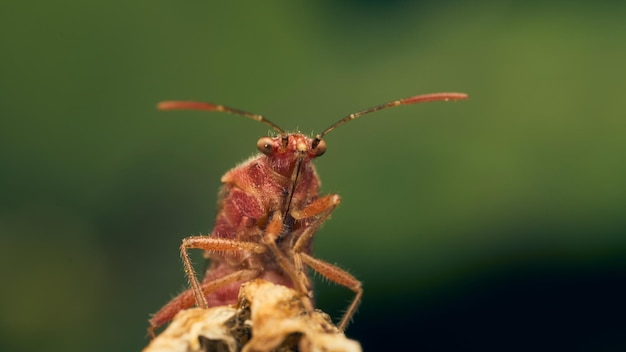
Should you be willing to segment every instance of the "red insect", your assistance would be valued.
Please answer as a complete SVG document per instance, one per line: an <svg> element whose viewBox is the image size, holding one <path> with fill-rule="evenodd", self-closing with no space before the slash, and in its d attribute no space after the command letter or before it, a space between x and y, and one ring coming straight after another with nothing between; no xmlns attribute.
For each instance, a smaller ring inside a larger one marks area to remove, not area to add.
<svg viewBox="0 0 626 352"><path fill-rule="evenodd" d="M436 93L411 97L376 106L344 117L313 138L297 133L288 133L262 116L219 105L197 102L173 101L159 103L158 108L162 110L185 109L226 112L241 115L266 124L278 132L277 137L261 137L256 144L261 154L253 157L227 172L221 179L223 185L219 194L219 208L214 228L210 236L193 236L183 239L180 251L190 288L173 299L156 313L150 320L149 334L154 337L154 330L170 321L177 312L195 306L204 308L236 303L241 283L260 278L292 288L307 298L307 309L313 310L311 284L305 269L306 265L326 278L353 291L355 295L338 325L339 329L344 330L357 308L363 293L361 283L353 276L339 267L311 256L312 239L315 233L341 201L337 194L318 196L320 182L312 161L326 152L326 146L323 137L340 125L366 114L387 108L416 103L465 99L468 95L461 93ZM197 277L188 254L188 249L202 249L211 262L201 282Z"/></svg>

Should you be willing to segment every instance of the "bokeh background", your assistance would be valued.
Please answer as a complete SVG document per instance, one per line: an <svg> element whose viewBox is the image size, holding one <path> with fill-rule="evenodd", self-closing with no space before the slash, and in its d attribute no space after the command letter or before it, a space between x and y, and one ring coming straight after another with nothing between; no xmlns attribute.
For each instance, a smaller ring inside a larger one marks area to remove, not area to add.
<svg viewBox="0 0 626 352"><path fill-rule="evenodd" d="M397 98L438 91L469 92L470 101L409 106L379 112L339 128L327 137L328 151L317 163L325 193L339 193L344 201L316 237L315 255L348 269L364 282L365 298L347 333L369 351L397 348L430 351L459 350L626 350L626 114L626 5L620 2L544 1L423 2L397 1L287 1L262 2L98 1L4 2L0 16L0 351L137 351L146 345L147 318L186 285L177 249L183 236L208 233L213 225L220 175L256 151L255 143L268 127L237 116L194 112L157 112L154 104L165 99L194 99L219 103L262 114L286 129L316 133L346 114ZM347 289L317 282L317 304L338 319L352 294Z"/></svg>

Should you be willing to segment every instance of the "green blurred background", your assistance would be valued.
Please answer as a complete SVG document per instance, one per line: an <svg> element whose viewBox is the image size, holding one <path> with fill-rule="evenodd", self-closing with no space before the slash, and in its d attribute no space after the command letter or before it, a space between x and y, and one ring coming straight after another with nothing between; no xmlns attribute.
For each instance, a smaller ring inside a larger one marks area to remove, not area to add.
<svg viewBox="0 0 626 352"><path fill-rule="evenodd" d="M470 101L409 106L376 113L342 127L327 136L328 152L317 164L325 193L339 193L344 201L316 237L316 255L349 270L364 282L364 301L347 333L370 351L402 346L420 350L513 349L626 350L626 215L626 122L624 111L626 87L626 4L603 2L494 1L490 2L326 1L225 2L103 1L5 2L0 13L0 276L0 351L137 351L146 345L147 317L186 285L177 249L183 236L208 233L213 225L220 175L256 151L255 143L268 127L237 116L191 112L157 112L154 104L167 98L211 101L263 114L284 128L316 133L348 113L398 98L438 91L469 92ZM351 295L349 290L318 282L317 305L339 318Z"/></svg>

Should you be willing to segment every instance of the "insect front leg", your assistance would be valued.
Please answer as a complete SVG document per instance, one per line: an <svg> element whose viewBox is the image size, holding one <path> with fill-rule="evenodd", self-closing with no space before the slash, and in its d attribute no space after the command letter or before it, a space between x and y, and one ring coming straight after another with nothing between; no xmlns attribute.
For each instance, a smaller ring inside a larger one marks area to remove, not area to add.
<svg viewBox="0 0 626 352"><path fill-rule="evenodd" d="M275 212L271 220L266 228L263 236L263 240L267 247L269 248L281 269L289 278L293 285L295 290L308 297L309 297L309 281L308 277L299 274L299 272L286 254L281 251L278 246L276 241L281 232L283 223L281 213L279 212ZM310 299L305 300L306 308L311 311L314 309Z"/></svg>
<svg viewBox="0 0 626 352"><path fill-rule="evenodd" d="M301 276L306 276L302 264L303 262L326 278L353 291L355 296L345 313L340 322L338 328L343 331L355 312L361 300L363 293L361 282L344 270L336 266L321 260L312 257L304 252L312 238L323 222L325 222L340 202L340 197L337 195L328 195L318 199L301 210L292 212L292 216L297 219L303 219L307 217L318 216L316 220L304 231L294 246L294 261L297 269Z"/></svg>
<svg viewBox="0 0 626 352"><path fill-rule="evenodd" d="M292 217L297 220L301 220L306 218L318 216L301 235L296 242L293 248L294 252L298 253L303 251L307 247L313 236L319 228L328 218L341 201L340 195L332 194L320 198L309 204L300 210L295 210L290 213Z"/></svg>
<svg viewBox="0 0 626 352"><path fill-rule="evenodd" d="M207 236L193 236L183 239L180 249L180 253L189 283L194 295L196 305L201 308L207 308L208 306L203 290L199 282L188 253L188 249L202 249L211 252L223 253L230 252L241 252L248 251L256 253L261 253L265 251L265 247L257 243L238 241Z"/></svg>
<svg viewBox="0 0 626 352"><path fill-rule="evenodd" d="M309 244L312 238L321 225L326 221L332 212L340 204L340 196L332 194L334 195L327 195L318 199L299 210L297 209L292 211L291 216L297 220L318 216L303 232L297 240L293 248L294 263L297 275L301 278L301 281L306 280L307 284L309 280L305 272L299 253L309 247ZM312 292L308 294L312 297Z"/></svg>

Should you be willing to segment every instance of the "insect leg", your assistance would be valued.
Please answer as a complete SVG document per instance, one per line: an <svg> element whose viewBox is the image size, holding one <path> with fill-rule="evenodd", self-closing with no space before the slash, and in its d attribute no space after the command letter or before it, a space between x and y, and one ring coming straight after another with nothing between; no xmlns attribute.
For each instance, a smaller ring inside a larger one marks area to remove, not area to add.
<svg viewBox="0 0 626 352"><path fill-rule="evenodd" d="M306 218L317 216L317 217L299 237L293 247L295 270L301 281L310 282L304 270L301 258L298 254L307 248L312 238L321 225L326 221L332 212L340 202L340 196L332 194L322 197L309 204L302 209L292 211L291 214L295 219L300 220Z"/></svg>
<svg viewBox="0 0 626 352"><path fill-rule="evenodd" d="M280 234L283 225L281 212L276 211L265 230L263 237L263 241L270 250L277 261L283 272L287 275L294 286L294 289L307 297L310 297L309 291L310 283L308 277L305 275L300 275L300 271L298 271L288 256L280 250L276 241ZM309 311L313 311L313 305L310 299L308 299L303 301Z"/></svg>
<svg viewBox="0 0 626 352"><path fill-rule="evenodd" d="M294 261L299 274L306 277L302 264L303 262L326 278L353 291L356 295L346 311L339 324L338 328L343 331L355 312L361 300L363 293L361 282L344 270L336 266L321 260L312 257L304 252L313 236L319 228L328 218L340 202L340 197L337 195L328 195L318 199L301 210L292 212L292 216L297 219L302 219L307 217L318 216L312 224L302 234L294 246Z"/></svg>
<svg viewBox="0 0 626 352"><path fill-rule="evenodd" d="M195 295L192 289L188 289L177 296L153 315L149 321L148 333L152 339L155 337L155 330L168 322L173 318L175 314L184 309L191 308L195 303L196 305ZM249 281L259 276L261 272L258 270L240 270L202 284L201 283L200 288L205 295L214 291L225 285L240 281Z"/></svg>
<svg viewBox="0 0 626 352"><path fill-rule="evenodd" d="M296 242L293 248L294 252L298 253L303 251L308 245L312 237L319 228L328 218L332 212L339 204L341 200L339 196L335 194L327 195L316 200L300 210L295 210L290 213L294 219L299 220L315 216L319 216L301 235Z"/></svg>
<svg viewBox="0 0 626 352"><path fill-rule="evenodd" d="M257 253L261 253L265 251L265 247L257 243L238 241L207 236L193 236L183 239L180 249L180 254L185 268L185 272L188 278L190 286L193 292L196 304L199 308L207 308L208 305L202 288L198 280L190 258L189 259L188 249L202 249L208 251L217 253L250 251Z"/></svg>
<svg viewBox="0 0 626 352"><path fill-rule="evenodd" d="M351 318L355 312L361 300L363 293L362 285L360 281L344 270L334 265L312 257L305 253L299 253L298 256L300 256L303 261L314 270L326 278L353 291L355 293L355 297L344 314L338 326L339 329L343 331L346 327Z"/></svg>

